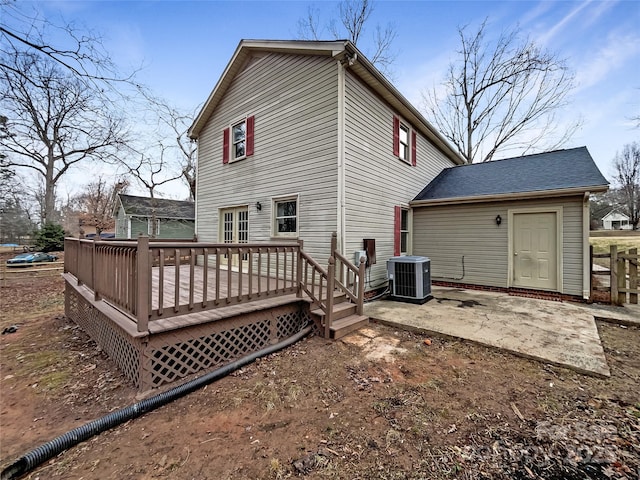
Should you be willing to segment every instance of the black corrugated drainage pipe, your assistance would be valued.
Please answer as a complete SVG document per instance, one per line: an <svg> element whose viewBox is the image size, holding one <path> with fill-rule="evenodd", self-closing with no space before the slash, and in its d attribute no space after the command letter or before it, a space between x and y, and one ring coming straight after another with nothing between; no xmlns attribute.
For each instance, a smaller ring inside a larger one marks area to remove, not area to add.
<svg viewBox="0 0 640 480"><path fill-rule="evenodd" d="M17 479L58 454L96 435L123 423L156 409L215 381L252 362L258 358L271 354L295 343L311 332L313 325L309 325L296 334L278 343L265 348L172 389L111 413L72 430L28 452L3 470L0 476L0 480L8 480Z"/></svg>

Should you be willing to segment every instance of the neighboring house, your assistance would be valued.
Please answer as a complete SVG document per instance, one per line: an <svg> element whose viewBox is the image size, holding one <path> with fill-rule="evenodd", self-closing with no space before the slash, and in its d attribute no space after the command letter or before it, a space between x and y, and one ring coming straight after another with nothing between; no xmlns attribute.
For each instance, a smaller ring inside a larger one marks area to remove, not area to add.
<svg viewBox="0 0 640 480"><path fill-rule="evenodd" d="M194 237L195 229L195 208L193 202L144 197L122 194L118 194L114 209L114 214L116 226L116 238L136 238L141 234L145 234L155 238L166 239L189 239ZM154 222L155 217L155 232L153 227Z"/></svg>
<svg viewBox="0 0 640 480"><path fill-rule="evenodd" d="M289 239L304 239L304 249L321 264L328 264L331 231L338 232L338 249L349 259L364 249L366 239L375 241L376 264L367 266L367 291L386 284L386 260L392 256L410 254L431 256L434 275L449 280L461 276L461 255L468 266L461 283L503 287L517 286L510 279L510 241L506 231L526 217L519 214L531 211L553 214L557 243L555 268L563 272L555 283L518 286L584 296L588 251L588 192L607 190L606 183L585 149L577 149L583 170L564 163L553 170L556 179L567 179L556 186L549 183L532 187L537 194L520 184L520 177L528 178L526 163L537 156L465 167L463 159L428 122L349 41L258 41L242 40L190 129L190 137L199 141L196 210L198 240L210 242L250 242ZM471 184L459 182L460 192L451 192L453 201L444 208L418 196L442 172L479 172ZM490 194L475 190L477 181L493 168L501 171L487 181L499 188ZM499 214L502 222L499 238L484 235L485 215L494 229ZM448 236L450 244L435 235L439 231ZM451 253L441 257L438 250L446 251L453 244ZM517 226L516 232L539 227ZM455 248L455 242L467 242L465 248ZM586 187L579 181L582 175L587 174Z"/></svg>
<svg viewBox="0 0 640 480"><path fill-rule="evenodd" d="M614 210L606 214L602 219L603 229L608 230L620 230L631 229L632 225L629 218L626 214Z"/></svg>
<svg viewBox="0 0 640 480"><path fill-rule="evenodd" d="M414 224L414 254L428 256L432 262L433 279L449 282L507 288L521 288L549 291L588 298L590 293L589 264L589 193L606 191L608 185L585 147L581 147L446 169L436 178L412 201Z"/></svg>

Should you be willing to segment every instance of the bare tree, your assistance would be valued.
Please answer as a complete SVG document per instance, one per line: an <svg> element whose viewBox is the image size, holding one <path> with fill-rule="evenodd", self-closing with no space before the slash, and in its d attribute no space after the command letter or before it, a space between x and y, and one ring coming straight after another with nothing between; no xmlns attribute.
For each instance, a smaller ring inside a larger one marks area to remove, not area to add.
<svg viewBox="0 0 640 480"><path fill-rule="evenodd" d="M73 211L78 213L79 218L83 223L95 226L97 235L107 230L113 229L115 225L113 215L113 210L116 198L118 193L124 193L129 185L126 181L116 180L110 183L102 177L98 177L98 179L87 184L82 191L73 198L71 204Z"/></svg>
<svg viewBox="0 0 640 480"><path fill-rule="evenodd" d="M92 90L76 78L62 71L53 62L33 53L15 50L3 52L2 63L13 67L0 70L0 106L7 118L6 124L9 134L0 136L0 145L8 156L4 161L7 165L31 170L41 177L44 183L44 199L43 224L53 219L55 208L55 187L70 168L83 162L107 159L126 142L126 134L122 120L112 113L110 105L106 103L104 97L94 95Z"/></svg>
<svg viewBox="0 0 640 480"><path fill-rule="evenodd" d="M31 80L26 73L17 69L13 62L5 60L5 56L11 57L12 52L17 51L29 52L48 60L78 80L84 82L91 90L99 86L98 90L118 85L133 83L135 72L123 76L104 48L100 35L85 28L81 29L72 24L57 25L33 12L29 12L27 7L19 2L8 0L0 0L0 18L4 19L0 25L0 69L12 71L14 75L23 75L26 81ZM60 34L59 44L52 44L48 38L52 32Z"/></svg>
<svg viewBox="0 0 640 480"><path fill-rule="evenodd" d="M138 160L124 164L136 182L148 192L152 206L151 227L152 237L157 232L158 219L156 215L157 204L156 200L158 187L182 178L184 173L179 169L172 168L172 162L167 158L167 154L171 149L158 142L157 146L158 147L144 152L136 152Z"/></svg>
<svg viewBox="0 0 640 480"><path fill-rule="evenodd" d="M28 196L24 181L17 173L0 163L0 243L14 242L15 243L21 243L35 231L35 223L32 218L31 210Z"/></svg>
<svg viewBox="0 0 640 480"><path fill-rule="evenodd" d="M326 26L335 39L346 38L357 46L363 43L362 39L366 31L370 17L374 10L374 2L367 0L344 0L339 3L339 19L331 18ZM395 27L389 23L384 27L376 25L371 39L374 49L365 53L371 62L385 74L391 74L391 68L396 56L391 47L397 35ZM298 21L298 34L301 39L312 40L320 40L323 34L324 29L320 28L320 11L312 5L308 7L307 15Z"/></svg>
<svg viewBox="0 0 640 480"><path fill-rule="evenodd" d="M156 119L158 126L158 137L165 137L158 143L160 154L164 158L173 153L180 169L183 180L189 188L189 199L195 201L196 185L197 152L196 143L188 137L187 132L195 117L195 112L188 113L172 105L164 99L153 95L147 91L140 91L148 104L147 107ZM164 144L167 140L167 136L171 138L165 148Z"/></svg>
<svg viewBox="0 0 640 480"><path fill-rule="evenodd" d="M637 141L624 146L622 152L618 152L614 158L613 164L615 171L614 178L620 189L621 199L620 199L625 212L629 217L635 231L637 231L640 218L640 145Z"/></svg>
<svg viewBox="0 0 640 480"><path fill-rule="evenodd" d="M423 101L427 114L442 133L458 150L468 163L490 161L497 152L517 150L523 155L534 150L552 150L564 144L578 128L578 121L562 129L555 115L568 103L568 96L574 86L574 76L563 61L554 54L539 47L531 40L521 40L519 30L501 34L494 44L486 38L486 20L474 34L467 34L467 27L458 29L461 45L457 60L450 65L443 84L443 94L436 88L423 92Z"/></svg>

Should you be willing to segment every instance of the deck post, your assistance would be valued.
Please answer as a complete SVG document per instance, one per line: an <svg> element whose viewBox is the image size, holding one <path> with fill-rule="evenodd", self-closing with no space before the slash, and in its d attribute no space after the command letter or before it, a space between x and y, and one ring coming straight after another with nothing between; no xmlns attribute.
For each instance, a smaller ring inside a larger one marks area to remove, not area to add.
<svg viewBox="0 0 640 480"><path fill-rule="evenodd" d="M337 248L337 234L336 232L332 232L331 239L331 250L330 255L333 256Z"/></svg>
<svg viewBox="0 0 640 480"><path fill-rule="evenodd" d="M92 243L91 266L92 267L91 274L91 283L92 283L91 287L94 293L94 300L99 302L100 298L100 293L98 288L97 275L98 269L96 263L97 259L96 248L96 237L94 237Z"/></svg>
<svg viewBox="0 0 640 480"><path fill-rule="evenodd" d="M619 305L626 303L627 298L626 263L626 259L618 254L617 262L618 298L616 303ZM623 255L627 252L623 251L619 253Z"/></svg>
<svg viewBox="0 0 640 480"><path fill-rule="evenodd" d="M617 251L617 245L610 245L610 303L616 305L618 300L618 273L617 268L618 264Z"/></svg>
<svg viewBox="0 0 640 480"><path fill-rule="evenodd" d="M358 276L358 282L357 305L357 315L363 315L364 291L364 283L366 263L364 257L361 257L360 260Z"/></svg>
<svg viewBox="0 0 640 480"><path fill-rule="evenodd" d="M330 329L332 321L332 316L334 299L335 279L335 259L332 253L329 259L327 278L327 288L326 295L327 295L325 316L324 335L325 338L330 338ZM333 244L333 237L332 242Z"/></svg>
<svg viewBox="0 0 640 480"><path fill-rule="evenodd" d="M296 294L297 298L302 298L302 270L303 260L302 253L303 249L304 241L303 239L298 239L298 244L296 276L296 281L297 285Z"/></svg>
<svg viewBox="0 0 640 480"><path fill-rule="evenodd" d="M637 248L633 248L628 250L628 254L633 258L628 258L629 266L629 287L633 292L629 292L629 303L634 304L638 304L638 294L636 293L638 288L638 252Z"/></svg>
<svg viewBox="0 0 640 480"><path fill-rule="evenodd" d="M591 299L593 296L593 266L594 256L593 258L594 250L594 246L590 244L589 249L589 298Z"/></svg>
<svg viewBox="0 0 640 480"><path fill-rule="evenodd" d="M136 310L137 328L138 332L148 332L150 290L151 286L149 255L149 236L142 234L138 238L136 258L137 256L137 281Z"/></svg>

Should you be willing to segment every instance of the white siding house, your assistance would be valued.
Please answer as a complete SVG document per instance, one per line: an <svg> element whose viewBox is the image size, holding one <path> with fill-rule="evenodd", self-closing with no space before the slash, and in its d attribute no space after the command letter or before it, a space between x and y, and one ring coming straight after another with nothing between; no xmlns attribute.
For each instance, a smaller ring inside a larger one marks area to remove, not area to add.
<svg viewBox="0 0 640 480"><path fill-rule="evenodd" d="M304 249L325 266L329 256L331 232L337 232L339 250L350 259L362 248L364 239L375 239L377 262L368 274L371 288L386 282L385 260L400 251L399 208L407 208L403 218L408 219L409 201L444 168L464 163L460 157L422 116L368 61L350 42L242 41L190 130L191 137L198 140L198 163L196 213L198 238L203 241L222 242L250 242L274 239L304 239Z"/></svg>
<svg viewBox="0 0 640 480"><path fill-rule="evenodd" d="M626 214L615 211L612 211L606 214L602 219L603 229L608 230L627 230L632 228L629 217Z"/></svg>
<svg viewBox="0 0 640 480"><path fill-rule="evenodd" d="M337 233L338 251L351 260L368 245L375 244L375 261L368 265L366 290L372 290L387 284L386 261L393 256L411 254L431 257L434 279L488 287L545 290L573 296L588 296L588 193L607 190L607 184L584 147L480 165L464 165L463 159L428 122L349 41L242 41L191 127L189 135L198 142L196 229L199 240L211 242L254 242L288 239L304 239L304 249L321 264L327 265L332 231ZM535 237L535 253L529 254L525 247ZM545 258L548 243L553 249Z"/></svg>

